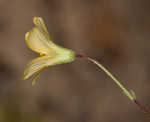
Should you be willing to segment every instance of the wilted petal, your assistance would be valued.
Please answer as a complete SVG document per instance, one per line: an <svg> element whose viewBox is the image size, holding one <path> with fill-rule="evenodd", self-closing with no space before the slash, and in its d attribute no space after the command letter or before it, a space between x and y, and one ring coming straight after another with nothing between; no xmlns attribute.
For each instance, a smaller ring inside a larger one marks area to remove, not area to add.
<svg viewBox="0 0 150 122"><path fill-rule="evenodd" d="M33 29L32 27L32 30L26 33L25 38L26 41L28 46L30 46L28 47L34 51L38 52L39 53L48 54L56 52L52 49L53 44L54 45L49 39L47 34L42 32L38 27L34 27Z"/></svg>
<svg viewBox="0 0 150 122"><path fill-rule="evenodd" d="M34 17L33 19L33 23L34 23L36 27L40 28L40 30L44 31L45 34L46 32L48 37L49 35L48 30L45 24L43 19L40 17Z"/></svg>
<svg viewBox="0 0 150 122"><path fill-rule="evenodd" d="M34 86L36 82L36 81L39 77L41 73L43 70L43 69L39 71L33 76L32 82L32 86Z"/></svg>
<svg viewBox="0 0 150 122"><path fill-rule="evenodd" d="M58 62L58 60L56 58L48 56L41 56L43 57L39 57L37 58L32 60L27 66L24 72L23 78L24 80L28 78L35 73L36 73L45 68L46 67L57 64Z"/></svg>
<svg viewBox="0 0 150 122"><path fill-rule="evenodd" d="M26 33L25 38L26 41L28 46L29 46L30 49L39 53L48 54L52 54L52 56L54 52L55 53L54 49L53 48L55 45L50 38L49 34L43 19L40 17L34 17L33 20L34 25L35 23L35 27L33 27L30 31Z"/></svg>

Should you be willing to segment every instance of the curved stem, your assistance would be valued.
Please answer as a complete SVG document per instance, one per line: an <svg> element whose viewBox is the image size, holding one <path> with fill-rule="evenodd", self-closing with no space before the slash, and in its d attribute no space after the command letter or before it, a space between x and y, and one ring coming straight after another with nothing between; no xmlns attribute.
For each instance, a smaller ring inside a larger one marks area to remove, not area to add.
<svg viewBox="0 0 150 122"><path fill-rule="evenodd" d="M130 91L125 88L123 84L121 84L119 80L116 80L118 79L114 77L104 66L97 61L93 59L83 55L79 54L75 56L78 58L83 58L90 61L95 64L109 76L117 85L129 99L137 105L140 109L142 111L149 117L150 120L150 111L137 100L135 95L133 91L130 92Z"/></svg>
<svg viewBox="0 0 150 122"><path fill-rule="evenodd" d="M125 95L132 101L134 101L135 97L134 93L133 92L129 92L120 82L120 81L115 78L104 66L97 61L93 59L83 55L78 55L75 57L80 58L84 58L94 63L95 64L109 76L122 90Z"/></svg>

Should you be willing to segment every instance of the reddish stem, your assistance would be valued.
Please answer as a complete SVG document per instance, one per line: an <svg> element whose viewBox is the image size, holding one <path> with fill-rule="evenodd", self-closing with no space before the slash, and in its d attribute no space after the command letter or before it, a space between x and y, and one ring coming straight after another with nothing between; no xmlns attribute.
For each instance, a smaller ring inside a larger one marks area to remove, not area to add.
<svg viewBox="0 0 150 122"><path fill-rule="evenodd" d="M78 54L77 53L76 58L89 58L87 56L80 54Z"/></svg>
<svg viewBox="0 0 150 122"><path fill-rule="evenodd" d="M150 111L137 100L135 98L134 102L140 109L142 111L147 115L150 120Z"/></svg>
<svg viewBox="0 0 150 122"><path fill-rule="evenodd" d="M135 99L133 100L135 104L139 107L141 111L145 113L148 117L150 120L150 113L149 109L142 105L138 100ZM86 56L81 54L78 54L77 53L76 58L82 58L87 59L90 58Z"/></svg>

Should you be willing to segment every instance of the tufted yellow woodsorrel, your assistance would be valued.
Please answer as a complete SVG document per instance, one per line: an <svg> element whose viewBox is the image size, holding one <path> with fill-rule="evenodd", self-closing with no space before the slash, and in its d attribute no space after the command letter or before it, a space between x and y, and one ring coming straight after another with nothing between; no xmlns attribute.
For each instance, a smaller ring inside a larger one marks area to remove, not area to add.
<svg viewBox="0 0 150 122"><path fill-rule="evenodd" d="M39 76L41 71L46 67L55 65L60 64L72 62L75 58L82 58L87 60L90 61L95 64L109 76L117 85L129 99L137 105L141 110L142 111L147 114L150 119L150 111L137 100L135 95L133 91L130 91L125 88L124 85L121 84L119 80L118 80L101 64L97 61L93 59L83 55L79 54L75 55L75 54L72 50L61 47L54 43L51 39L49 33L45 24L42 18L40 17L34 17L33 20L34 25L35 25L30 31L26 33L25 38L27 44L30 49L40 54L40 56L39 57L32 60L27 66L24 72L23 78L24 80L27 79L34 74L35 74L32 81L32 85L34 85L36 80Z"/></svg>
<svg viewBox="0 0 150 122"><path fill-rule="evenodd" d="M24 80L28 78L34 74L36 75L33 77L32 84L33 86L35 83L35 81L38 77L41 71L45 68L49 66L65 63L68 63L73 61L75 57L75 53L72 50L61 47L54 43L51 39L48 31L43 19L40 17L34 17L33 20L34 25L35 25L30 31L25 34L25 39L27 44L30 49L40 54L40 56L34 59L30 62L28 63L26 68L24 72L23 78Z"/></svg>

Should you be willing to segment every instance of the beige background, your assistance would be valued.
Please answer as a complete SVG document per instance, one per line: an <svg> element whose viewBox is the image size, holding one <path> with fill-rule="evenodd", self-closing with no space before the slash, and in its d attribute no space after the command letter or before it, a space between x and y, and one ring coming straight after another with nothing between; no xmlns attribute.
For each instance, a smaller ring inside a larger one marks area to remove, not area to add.
<svg viewBox="0 0 150 122"><path fill-rule="evenodd" d="M133 90L136 94L137 98L145 105L150 108L150 40L150 9L148 0L66 0L0 0L0 121L3 122L148 122L148 120L144 114L134 105L106 75L94 65L83 60L79 60L72 63L47 68L42 74L33 88L31 85L31 80L24 81L20 80L26 64L32 59L39 55L29 50L26 45L24 39L24 35L33 25L32 20L33 16L42 16L45 20L52 38L57 43L67 48L71 48L78 53L82 53L94 58L101 62L105 66L116 76L118 77L127 88Z"/></svg>

